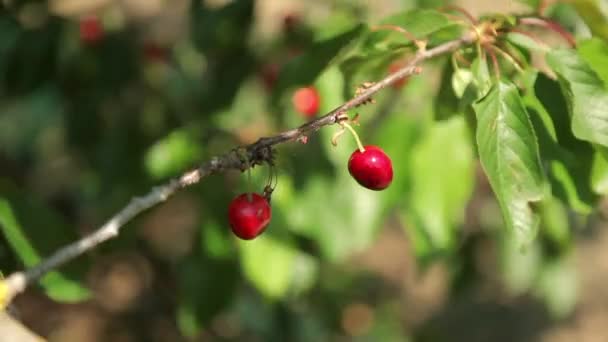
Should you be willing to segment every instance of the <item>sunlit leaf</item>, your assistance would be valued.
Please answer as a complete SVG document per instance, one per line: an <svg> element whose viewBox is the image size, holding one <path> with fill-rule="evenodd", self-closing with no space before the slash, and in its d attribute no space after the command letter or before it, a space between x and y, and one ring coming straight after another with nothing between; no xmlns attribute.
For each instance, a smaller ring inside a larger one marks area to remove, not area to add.
<svg viewBox="0 0 608 342"><path fill-rule="evenodd" d="M608 64L605 62L608 58L608 43L596 38L592 38L580 42L577 47L580 56L597 74L604 82L604 84L608 84Z"/></svg>
<svg viewBox="0 0 608 342"><path fill-rule="evenodd" d="M567 103L560 91L559 83L540 73L534 73L527 87L535 89L527 92L525 98L539 143L541 158L547 166L548 177L551 183L552 193L558 198L569 205L574 211L584 214L589 214L597 199L592 192L590 183L591 167L591 161L593 157L593 147L588 143L578 139L574 136L571 129Z"/></svg>
<svg viewBox="0 0 608 342"><path fill-rule="evenodd" d="M439 122L433 125L414 149L410 164L412 181L412 190L406 205L411 209L412 222L425 231L435 249L442 250L447 250L451 248L455 240L455 233L458 225L462 223L464 218L464 211L472 192L474 183L474 168L473 151L467 125L463 117L459 116L446 121Z"/></svg>
<svg viewBox="0 0 608 342"><path fill-rule="evenodd" d="M538 203L545 197L545 177L540 163L539 148L532 124L515 85L502 80L494 86L484 98L474 105L475 110L478 120L477 135L477 141L481 163L501 207L506 225L515 236L520 244L529 243L536 235L540 220L536 207Z"/></svg>
<svg viewBox="0 0 608 342"><path fill-rule="evenodd" d="M191 166L200 158L201 151L200 146L196 140L192 138L188 132L183 130L177 130L172 132L166 137L159 141L149 148L144 158L146 168L149 174L154 178L159 179L173 176L178 172L182 171Z"/></svg>
<svg viewBox="0 0 608 342"><path fill-rule="evenodd" d="M557 74L570 110L572 129L577 138L608 147L608 111L608 91L600 78L574 50L560 49L553 51L546 56L549 64Z"/></svg>

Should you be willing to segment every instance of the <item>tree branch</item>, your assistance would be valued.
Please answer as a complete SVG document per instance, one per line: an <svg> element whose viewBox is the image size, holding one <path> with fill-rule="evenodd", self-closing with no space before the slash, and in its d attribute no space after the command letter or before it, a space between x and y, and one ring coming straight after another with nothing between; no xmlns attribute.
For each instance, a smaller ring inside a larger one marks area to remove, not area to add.
<svg viewBox="0 0 608 342"><path fill-rule="evenodd" d="M427 50L421 50L401 69L369 87L360 94L323 116L290 130L285 131L273 136L261 138L252 144L235 149L225 154L212 158L195 169L187 172L163 185L155 187L147 194L141 197L135 197L121 210L102 226L90 234L75 242L63 247L37 265L27 270L13 273L4 280L0 293L5 298L0 298L0 306L8 304L14 296L24 291L27 286L36 281L46 273L72 260L102 243L118 235L121 228L132 219L144 211L163 202L177 191L181 189L197 183L202 179L210 175L233 169L242 171L272 160L272 149L274 145L296 140L325 126L333 125L339 121L341 116L350 109L366 103L373 94L403 78L420 72L419 64L427 59L452 52L464 45L474 42L476 38L474 34L468 33L460 38L437 46Z"/></svg>

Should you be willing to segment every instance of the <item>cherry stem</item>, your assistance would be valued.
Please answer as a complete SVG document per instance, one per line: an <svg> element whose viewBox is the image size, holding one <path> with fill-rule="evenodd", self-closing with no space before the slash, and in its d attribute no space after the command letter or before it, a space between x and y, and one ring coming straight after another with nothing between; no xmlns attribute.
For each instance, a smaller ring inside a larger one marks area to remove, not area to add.
<svg viewBox="0 0 608 342"><path fill-rule="evenodd" d="M409 40L413 42L418 48L419 49L424 50L426 46L425 42L417 39L413 34L401 27L396 25L384 24L386 25L376 25L371 27L372 32L373 31L384 30L390 30L395 31L402 34Z"/></svg>
<svg viewBox="0 0 608 342"><path fill-rule="evenodd" d="M545 28L550 30L556 33L566 41L572 48L576 46L576 41L572 34L567 31L558 23L549 19L532 17L525 17L519 19L519 23L523 25L532 26L537 26Z"/></svg>
<svg viewBox="0 0 608 342"><path fill-rule="evenodd" d="M499 54L509 62L518 72L523 73L523 69L518 61L511 54L495 45L489 45L490 48Z"/></svg>
<svg viewBox="0 0 608 342"><path fill-rule="evenodd" d="M531 33L524 30L521 30L517 28L512 28L508 30L510 31L509 32L520 34L529 38L539 45L543 47L543 49L548 50L551 48L545 43L537 37L535 36Z"/></svg>
<svg viewBox="0 0 608 342"><path fill-rule="evenodd" d="M365 151L365 149L357 133L351 125L346 122L341 122L341 125L346 128L351 132L355 139L359 150L362 153L366 152Z"/></svg>
<svg viewBox="0 0 608 342"><path fill-rule="evenodd" d="M493 66L495 75L497 80L500 80L501 76L500 67L495 52L489 47L492 45L484 45L484 50L489 54L492 61Z"/></svg>

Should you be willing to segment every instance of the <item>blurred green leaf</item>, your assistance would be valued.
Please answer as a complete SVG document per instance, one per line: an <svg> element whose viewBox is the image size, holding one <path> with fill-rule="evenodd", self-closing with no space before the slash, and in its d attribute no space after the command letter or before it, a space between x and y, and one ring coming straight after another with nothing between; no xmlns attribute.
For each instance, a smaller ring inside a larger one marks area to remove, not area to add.
<svg viewBox="0 0 608 342"><path fill-rule="evenodd" d="M178 172L182 171L191 166L200 158L201 150L199 143L185 130L174 130L167 136L157 142L149 148L145 155L144 160L147 172L155 179L160 179L175 175Z"/></svg>
<svg viewBox="0 0 608 342"><path fill-rule="evenodd" d="M541 73L534 72L527 87L535 89L526 93L525 99L531 113L530 117L534 127L539 143L541 157L547 166L548 176L551 183L553 194L576 211L583 214L589 213L597 200L590 187L591 162L593 155L593 150L590 144L574 137L569 124L570 120L566 101L560 90L559 84Z"/></svg>
<svg viewBox="0 0 608 342"><path fill-rule="evenodd" d="M264 295L272 299L279 299L285 296L289 289L294 276L296 261L298 256L298 252L295 248L284 241L280 241L272 238L267 233L251 241L239 241L241 261L244 273L248 280Z"/></svg>
<svg viewBox="0 0 608 342"><path fill-rule="evenodd" d="M437 39L431 36L434 34L452 36L460 32L454 33L452 31L460 28L458 23L448 18L445 14L435 10L425 9L414 9L393 15L380 21L379 26L385 26L387 29L382 28L378 30L370 32L365 39L362 45L363 51L390 51L396 49L413 46L413 42L406 36L402 33L387 28L391 26L396 26L408 32L414 37L420 40L432 40L433 44L436 44L447 38Z"/></svg>
<svg viewBox="0 0 608 342"><path fill-rule="evenodd" d="M514 235L520 244L524 245L530 242L535 236L538 229L540 219L536 206L545 197L546 189L545 175L540 163L539 148L532 124L515 85L501 80L490 91L486 96L474 105L475 110L478 120L478 126L476 134L481 163L501 207L506 225Z"/></svg>
<svg viewBox="0 0 608 342"><path fill-rule="evenodd" d="M517 32L510 32L506 34L506 40L516 46L532 51L549 52L549 46L542 43L542 41L537 40L527 35Z"/></svg>
<svg viewBox="0 0 608 342"><path fill-rule="evenodd" d="M233 260L220 260L193 254L178 264L176 268L179 294L176 316L178 326L184 335L192 337L197 335L215 315L233 301L239 274L238 264Z"/></svg>
<svg viewBox="0 0 608 342"><path fill-rule="evenodd" d="M542 266L543 257L542 252L538 243L532 243L523 250L517 240L507 234L503 234L499 239L500 247L500 262L502 277L508 290L514 295L521 295L528 291L534 286Z"/></svg>
<svg viewBox="0 0 608 342"><path fill-rule="evenodd" d="M472 73L473 77L473 83L477 90L477 99L485 96L490 89L492 87L493 83L488 66L488 64L486 60L480 58L476 58L473 62L471 68Z"/></svg>
<svg viewBox="0 0 608 342"><path fill-rule="evenodd" d="M543 265L539 280L535 287L536 294L545 301L551 314L556 318L564 318L574 310L578 297L578 279L575 258L569 254L565 254L556 259L546 260Z"/></svg>
<svg viewBox="0 0 608 342"><path fill-rule="evenodd" d="M423 229L436 250L450 250L455 242L456 228L464 221L464 211L472 192L474 184L474 168L473 151L467 125L463 117L459 116L445 121L435 123L414 148L410 163L412 182L412 189L407 201L413 223L417 226L409 229Z"/></svg>
<svg viewBox="0 0 608 342"><path fill-rule="evenodd" d="M537 8L540 2L540 0L516 0L516 1L524 4L535 9Z"/></svg>
<svg viewBox="0 0 608 342"><path fill-rule="evenodd" d="M608 91L600 78L574 50L559 49L553 51L547 55L547 61L557 74L565 97L567 101L571 117L572 130L577 138L608 147L608 112L604 109L608 107Z"/></svg>
<svg viewBox="0 0 608 342"><path fill-rule="evenodd" d="M32 267L38 264L47 256L58 249L77 239L76 234L68 228L56 214L38 203L23 197L18 189L7 183L3 182L0 187L0 228L14 252L26 267ZM90 292L82 283L85 270L88 265L86 258L81 258L60 270L50 272L40 280L40 284L48 296L57 301L70 302L77 302L89 298Z"/></svg>
<svg viewBox="0 0 608 342"><path fill-rule="evenodd" d="M592 171L591 182L593 190L598 194L603 195L608 195L608 162L604 156L601 153L597 152L594 155L592 166Z"/></svg>
<svg viewBox="0 0 608 342"><path fill-rule="evenodd" d="M606 62L608 59L608 45L606 42L596 38L593 38L579 42L577 49L580 56L597 74L603 80L604 84L608 84L608 66Z"/></svg>
<svg viewBox="0 0 608 342"><path fill-rule="evenodd" d="M471 71L467 69L461 69L455 70L452 77L452 86L455 94L459 99L463 97L466 89L473 80L473 75Z"/></svg>
<svg viewBox="0 0 608 342"><path fill-rule="evenodd" d="M608 15L604 0L575 0L571 2L578 13L590 29L594 35L608 41Z"/></svg>
<svg viewBox="0 0 608 342"><path fill-rule="evenodd" d="M570 246L571 241L570 228L570 222L567 209L560 201L553 197L543 201L540 209L542 218L542 230L544 235L561 251L567 250Z"/></svg>
<svg viewBox="0 0 608 342"><path fill-rule="evenodd" d="M329 66L338 61L340 56L350 47L351 47L366 29L364 25L360 24L339 33L332 37L329 37L314 44L301 55L293 59L284 66L281 70L273 96L272 102L276 104L286 90L297 86L304 86L312 84L323 71Z"/></svg>

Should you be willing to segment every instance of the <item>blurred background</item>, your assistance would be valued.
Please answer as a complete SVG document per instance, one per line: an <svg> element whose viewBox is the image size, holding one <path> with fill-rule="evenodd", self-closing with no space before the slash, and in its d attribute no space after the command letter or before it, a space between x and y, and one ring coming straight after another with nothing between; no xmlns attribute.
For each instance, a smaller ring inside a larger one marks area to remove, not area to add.
<svg viewBox="0 0 608 342"><path fill-rule="evenodd" d="M237 171L211 177L135 219L114 239L58 272L54 272L16 299L10 311L33 331L53 341L571 341L605 341L608 337L608 231L601 207L584 216L570 212L556 199L543 209L544 226L535 242L523 251L504 233L501 213L475 158L473 143L464 115L433 123L448 108L441 71L449 64L446 57L428 63L422 74L376 96L377 104L360 108L361 125L358 129L365 143L379 145L393 158L396 180L386 192L372 192L357 185L348 174L346 163L356 143L346 134L335 148L329 143L336 127L324 128L306 142L279 146L277 157L278 184L272 199L273 219L265 234L253 241L236 241L227 224L227 206L233 197L245 191L262 191L270 170L264 166L252 170L251 181ZM216 154L307 121L292 108L293 76L280 70L298 65L315 76L312 84L321 95L320 115L336 107L354 93L353 84L382 78L388 69L351 72L357 62L328 66L324 60L333 56L307 54L321 40L352 29L359 21L374 23L389 15L412 8L444 6L448 1L382 0L248 0L63 0L33 1L1 0L0 5L0 214L4 222L0 246L0 268L5 275L37 262L53 250L95 229L135 196ZM589 34L572 5L551 2L547 12L580 37ZM530 11L517 1L451 1L473 13ZM403 62L409 55L402 53L385 62Z"/></svg>

